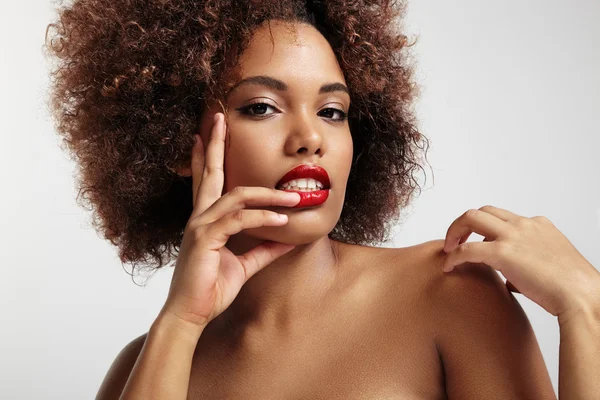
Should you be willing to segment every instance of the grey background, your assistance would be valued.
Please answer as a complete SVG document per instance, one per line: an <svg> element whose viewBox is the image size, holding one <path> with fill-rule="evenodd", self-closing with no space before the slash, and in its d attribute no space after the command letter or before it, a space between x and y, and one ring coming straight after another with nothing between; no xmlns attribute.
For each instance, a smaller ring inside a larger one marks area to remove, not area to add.
<svg viewBox="0 0 600 400"><path fill-rule="evenodd" d="M418 64L418 82L423 91L417 105L421 131L431 139L429 158L433 171L427 168L427 180L421 179L424 191L407 211L393 241L382 246L402 247L444 237L449 224L466 210L491 204L525 216L546 215L596 267L600 267L600 192L597 179L600 163L597 157L600 123L600 24L600 1L508 1L499 2L430 0L411 2L406 20L407 34L420 36L414 51ZM93 398L110 364L124 345L147 330L165 300L173 269L159 271L144 289L136 286L122 268L114 249L91 229L89 214L75 205L74 166L61 151L43 100L48 78L41 51L46 25L53 17L51 3L43 0L4 3L0 19L0 120L1 234L0 323L0 397L15 399L76 399ZM557 391L559 334L556 320L536 304L517 294L534 328L554 385ZM481 236L473 235L469 241L482 240Z"/></svg>

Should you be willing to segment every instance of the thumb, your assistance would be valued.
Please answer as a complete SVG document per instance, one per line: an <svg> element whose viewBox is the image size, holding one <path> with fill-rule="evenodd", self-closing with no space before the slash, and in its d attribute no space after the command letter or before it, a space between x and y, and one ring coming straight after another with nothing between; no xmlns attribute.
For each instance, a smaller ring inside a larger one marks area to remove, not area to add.
<svg viewBox="0 0 600 400"><path fill-rule="evenodd" d="M246 281L250 279L253 275L276 259L295 248L296 246L273 241L266 241L251 250L237 257L242 265L243 265L246 272Z"/></svg>

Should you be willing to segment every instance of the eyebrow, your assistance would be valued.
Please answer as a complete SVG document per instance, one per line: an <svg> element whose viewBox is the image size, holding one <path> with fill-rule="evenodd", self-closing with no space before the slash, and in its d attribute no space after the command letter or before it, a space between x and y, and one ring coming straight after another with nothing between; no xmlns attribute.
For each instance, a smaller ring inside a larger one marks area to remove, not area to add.
<svg viewBox="0 0 600 400"><path fill-rule="evenodd" d="M226 99L230 94L231 92L243 84L252 84L265 86L278 91L284 91L288 90L288 85L282 81L273 77L261 75L257 76L253 76L243 79L235 84L226 94ZM341 83L336 82L324 84L320 88L317 94L329 93L339 91L345 92L346 94L350 95L348 87Z"/></svg>

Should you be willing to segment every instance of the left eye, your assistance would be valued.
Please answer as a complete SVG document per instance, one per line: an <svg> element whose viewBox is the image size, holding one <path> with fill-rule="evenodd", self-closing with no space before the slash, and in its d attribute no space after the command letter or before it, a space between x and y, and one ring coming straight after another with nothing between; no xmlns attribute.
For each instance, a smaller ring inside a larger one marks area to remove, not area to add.
<svg viewBox="0 0 600 400"><path fill-rule="evenodd" d="M321 112L325 112L330 119L337 121L342 121L346 119L347 115L344 111L334 108L326 108L322 110L321 111ZM329 116L334 113L338 113L340 117L336 118L330 117Z"/></svg>
<svg viewBox="0 0 600 400"><path fill-rule="evenodd" d="M265 114L264 112L266 107L269 107L274 109L274 107L268 104L264 103L257 103L238 109L244 114L246 114L252 116L258 116L271 115L269 114ZM254 111L255 112L250 112L250 110Z"/></svg>
<svg viewBox="0 0 600 400"><path fill-rule="evenodd" d="M256 103L237 109L242 113L251 116L265 116L273 113L267 113L267 108L275 109L275 107L265 103ZM344 111L334 108L325 108L320 111L321 114L327 118L331 119L335 121L342 121L346 119L347 115ZM335 113L337 113L339 117L334 118Z"/></svg>

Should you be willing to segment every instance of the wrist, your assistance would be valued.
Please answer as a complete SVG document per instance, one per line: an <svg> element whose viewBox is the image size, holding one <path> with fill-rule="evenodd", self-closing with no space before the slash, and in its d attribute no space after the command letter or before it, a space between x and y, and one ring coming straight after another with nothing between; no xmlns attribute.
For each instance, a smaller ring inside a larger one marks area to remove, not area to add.
<svg viewBox="0 0 600 400"><path fill-rule="evenodd" d="M589 281L578 290L574 292L567 308L566 306L564 311L558 314L558 318L559 326L574 319L584 319L595 322L600 323L600 273L597 278Z"/></svg>
<svg viewBox="0 0 600 400"><path fill-rule="evenodd" d="M172 333L190 340L195 343L200 337L206 326L202 325L193 324L180 318L175 314L166 309L163 308L153 323L150 331L161 332L167 332Z"/></svg>

